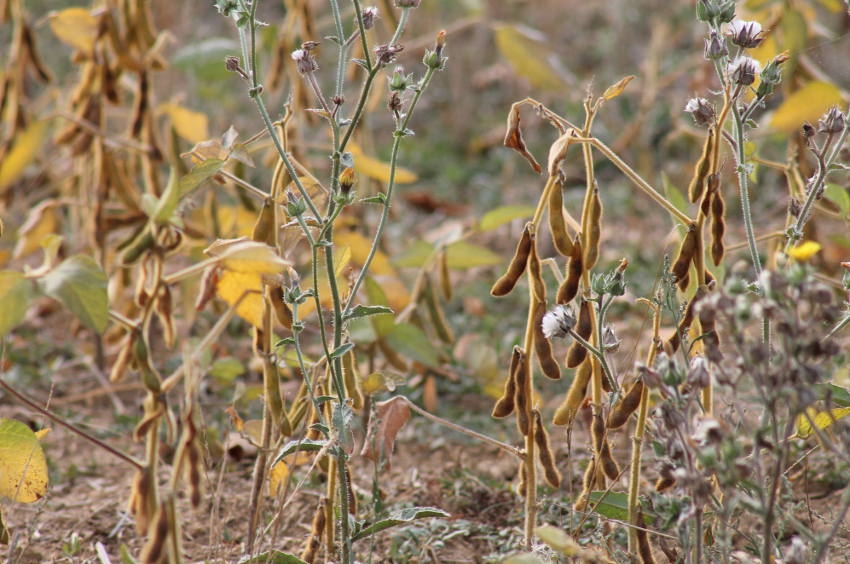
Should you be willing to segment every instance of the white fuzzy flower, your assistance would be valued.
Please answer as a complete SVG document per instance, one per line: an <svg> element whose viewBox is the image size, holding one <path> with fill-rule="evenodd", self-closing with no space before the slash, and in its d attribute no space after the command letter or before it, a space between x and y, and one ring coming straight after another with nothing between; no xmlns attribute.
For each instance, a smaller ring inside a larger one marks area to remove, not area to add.
<svg viewBox="0 0 850 564"><path fill-rule="evenodd" d="M556 338L563 338L569 335L569 331L575 326L576 322L575 316L570 308L564 305L557 305L554 309L546 313L542 320L541 325L544 336L549 339Z"/></svg>

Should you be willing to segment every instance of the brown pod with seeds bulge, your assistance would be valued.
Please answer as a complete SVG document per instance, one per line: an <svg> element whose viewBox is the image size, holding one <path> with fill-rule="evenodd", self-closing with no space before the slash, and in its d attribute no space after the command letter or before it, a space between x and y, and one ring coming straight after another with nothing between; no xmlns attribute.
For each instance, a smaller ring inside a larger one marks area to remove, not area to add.
<svg viewBox="0 0 850 564"><path fill-rule="evenodd" d="M546 304L542 302L538 302L535 307L534 324L534 332L533 337L537 359L543 374L547 377L554 380L559 380L561 377L560 367L553 354L551 344L544 334L542 327L542 320L546 312Z"/></svg>
<svg viewBox="0 0 850 564"><path fill-rule="evenodd" d="M508 376L505 382L503 394L494 407L492 413L492 417L497 418L503 418L513 413L515 407L516 385L516 373L522 361L524 354L520 347L515 346L512 354Z"/></svg>
<svg viewBox="0 0 850 564"><path fill-rule="evenodd" d="M581 235L577 234L575 239L567 268L567 275L564 281L559 288L557 293L556 300L556 304L567 304L573 300L578 293L580 283L583 272L583 254L581 242Z"/></svg>
<svg viewBox="0 0 850 564"><path fill-rule="evenodd" d="M516 387L515 392L516 421L518 429L523 436L529 436L530 430L530 407L532 399L530 396L530 368L528 365L528 357L524 352L521 356L515 375L515 383Z"/></svg>
<svg viewBox="0 0 850 564"><path fill-rule="evenodd" d="M713 154L714 138L713 129L709 128L706 140L703 146L702 154L696 164L694 174L688 189L689 202L696 203L703 195L706 181L711 165L713 158Z"/></svg>
<svg viewBox="0 0 850 564"><path fill-rule="evenodd" d="M639 406L644 387L644 383L642 379L637 379L623 397L614 406L609 414L606 425L608 429L617 429L625 425L632 413L636 411Z"/></svg>
<svg viewBox="0 0 850 564"><path fill-rule="evenodd" d="M584 253L584 260L583 269L588 270L593 268L598 260L601 237L603 208L598 187L594 184L593 190L591 195L590 206L588 217L589 225L582 227L587 230L587 235Z"/></svg>
<svg viewBox="0 0 850 564"><path fill-rule="evenodd" d="M534 413L534 438L538 451L538 458L544 471L544 477L548 484L554 488L559 488L561 481L561 477L554 460L554 456L547 431L543 425L540 413L535 408Z"/></svg>
<svg viewBox="0 0 850 564"><path fill-rule="evenodd" d="M722 261L725 255L725 246L723 240L726 226L725 221L725 201L718 185L712 201L711 212L711 254L713 263L718 267ZM719 175L717 181L719 184Z"/></svg>
<svg viewBox="0 0 850 564"><path fill-rule="evenodd" d="M592 364L590 359L586 359L577 369L572 383L567 393L563 402L556 411L553 418L553 424L560 426L571 424L579 410L587 392L587 387L592 375Z"/></svg>
<svg viewBox="0 0 850 564"><path fill-rule="evenodd" d="M496 281L491 289L491 295L498 297L506 295L510 293L524 272L534 243L534 238L532 234L533 227L530 223L525 226L512 259L505 274Z"/></svg>
<svg viewBox="0 0 850 564"><path fill-rule="evenodd" d="M548 206L549 208L549 224L551 236L556 250L563 256L567 257L571 256L573 243L568 233L563 213L563 196L561 183L556 180L549 194Z"/></svg>
<svg viewBox="0 0 850 564"><path fill-rule="evenodd" d="M696 228L695 224L689 224L688 230L683 239L678 256L671 269L671 272L679 285L682 290L682 282L687 275L697 249L698 243Z"/></svg>
<svg viewBox="0 0 850 564"><path fill-rule="evenodd" d="M591 305L589 301L583 299L580 306L578 319L575 331L581 338L587 341L591 336L593 329L591 311ZM568 368L574 368L580 365L587 357L588 352L584 345L575 340L568 350L565 362Z"/></svg>

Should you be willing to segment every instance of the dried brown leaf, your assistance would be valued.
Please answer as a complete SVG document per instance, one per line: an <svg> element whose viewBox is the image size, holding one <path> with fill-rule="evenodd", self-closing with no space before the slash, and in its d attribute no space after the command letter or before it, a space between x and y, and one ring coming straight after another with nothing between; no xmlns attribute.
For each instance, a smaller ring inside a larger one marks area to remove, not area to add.
<svg viewBox="0 0 850 564"><path fill-rule="evenodd" d="M371 420L369 435L372 439L365 443L361 454L371 460L376 461L380 457L386 460L387 469L391 468L391 457L397 435L410 418L410 408L406 399L400 396L396 396L388 400L376 404L376 411L377 417ZM377 428L374 427L377 420Z"/></svg>

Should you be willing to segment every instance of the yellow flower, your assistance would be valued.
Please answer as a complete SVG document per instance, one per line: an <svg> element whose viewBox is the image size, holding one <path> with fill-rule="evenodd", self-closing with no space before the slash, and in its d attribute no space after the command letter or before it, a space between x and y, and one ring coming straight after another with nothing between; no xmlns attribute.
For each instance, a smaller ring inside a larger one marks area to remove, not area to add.
<svg viewBox="0 0 850 564"><path fill-rule="evenodd" d="M788 251L788 255L795 260L804 262L809 260L822 249L822 245L814 241L805 241Z"/></svg>

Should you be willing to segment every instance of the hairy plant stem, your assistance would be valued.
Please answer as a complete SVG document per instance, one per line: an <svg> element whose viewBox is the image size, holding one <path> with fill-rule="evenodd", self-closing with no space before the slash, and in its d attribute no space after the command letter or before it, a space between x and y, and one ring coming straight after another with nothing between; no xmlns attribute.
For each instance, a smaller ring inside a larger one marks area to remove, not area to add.
<svg viewBox="0 0 850 564"><path fill-rule="evenodd" d="M642 527L644 523L639 523L638 499L640 487L642 445L645 432L649 406L649 387L644 383L638 410L638 417L632 441L632 446L629 481L628 500L628 521L633 527L629 528L628 546L630 555L638 554L637 527ZM648 349L645 362L646 366L653 366L660 341L661 317L660 305L650 302L653 308L653 337Z"/></svg>
<svg viewBox="0 0 850 564"><path fill-rule="evenodd" d="M396 128L389 162L390 172L382 208L382 212L367 256L358 275L353 284L348 298L343 309L343 317L349 313L352 307L358 291L368 273L371 264L378 250L387 222L394 192L399 150L401 141L405 135L411 117L422 94L429 84L435 72L434 68L428 68L416 89L405 115Z"/></svg>
<svg viewBox="0 0 850 564"><path fill-rule="evenodd" d="M732 123L735 142L735 157L741 207L745 233L758 287L759 295L765 295L761 285L762 265L758 250L750 205L749 180L746 162L745 139L745 125L735 102L739 88L730 100L733 117ZM762 340L770 351L770 335L771 331L769 318L765 316L762 320Z"/></svg>

